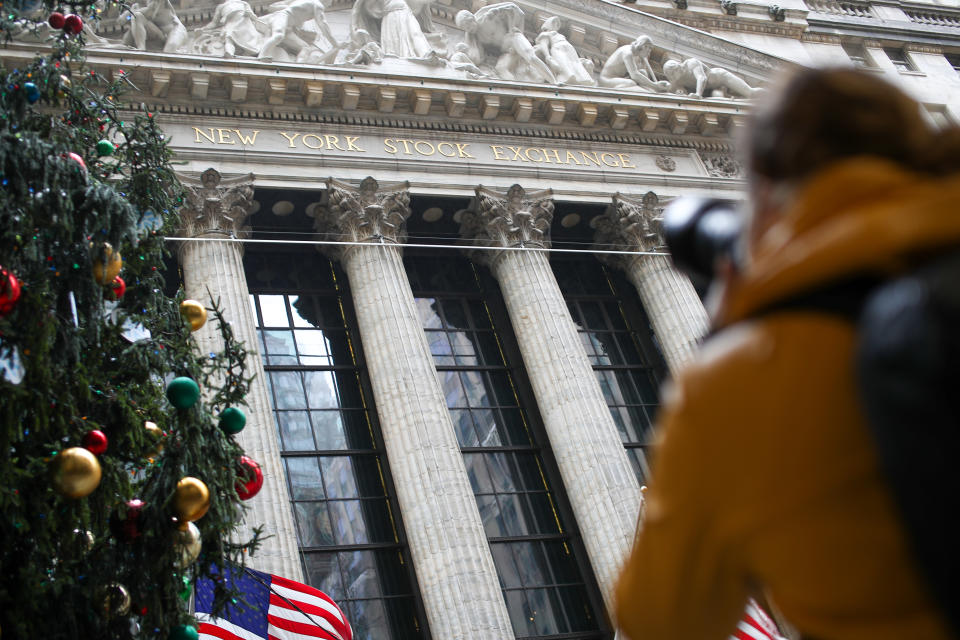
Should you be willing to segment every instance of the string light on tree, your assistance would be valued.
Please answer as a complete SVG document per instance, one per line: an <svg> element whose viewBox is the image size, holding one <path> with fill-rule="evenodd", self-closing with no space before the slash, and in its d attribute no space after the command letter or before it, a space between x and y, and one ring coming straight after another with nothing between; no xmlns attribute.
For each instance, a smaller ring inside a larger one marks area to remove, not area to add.
<svg viewBox="0 0 960 640"><path fill-rule="evenodd" d="M28 55L0 68L0 330L0 441L6 443L0 473L4 507L0 510L0 621L6 638L168 638L188 622L191 578L210 574L211 568L244 563L244 549L257 548L259 535L232 541L244 511L236 487L236 461L243 453L238 444L210 424L220 408L243 407L247 386L243 353L215 300L199 302L206 327L219 336L224 349L213 357L201 353L184 324L198 320L180 315L180 298L165 295L164 228L173 228L183 199L167 143L152 116L122 97L125 75L99 73L85 57L82 33L97 11L92 0L84 0L36 19L23 2L0 12L0 31L7 34L48 28L54 31L42 48L27 46ZM200 550L198 519L202 517L204 562L196 562Z"/></svg>

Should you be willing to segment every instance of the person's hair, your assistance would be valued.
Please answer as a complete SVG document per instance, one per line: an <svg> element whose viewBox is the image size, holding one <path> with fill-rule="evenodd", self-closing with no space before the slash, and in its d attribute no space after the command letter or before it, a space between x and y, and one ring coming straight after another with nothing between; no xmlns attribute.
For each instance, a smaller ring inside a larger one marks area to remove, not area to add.
<svg viewBox="0 0 960 640"><path fill-rule="evenodd" d="M872 156L887 159L916 172L941 175L960 171L960 129L953 127L938 131L923 117L921 105L898 88L871 73L847 68L802 69L787 77L780 88L772 90L766 100L761 100L752 118L746 145L746 160L750 174L776 182L799 182L837 161L857 156Z"/></svg>

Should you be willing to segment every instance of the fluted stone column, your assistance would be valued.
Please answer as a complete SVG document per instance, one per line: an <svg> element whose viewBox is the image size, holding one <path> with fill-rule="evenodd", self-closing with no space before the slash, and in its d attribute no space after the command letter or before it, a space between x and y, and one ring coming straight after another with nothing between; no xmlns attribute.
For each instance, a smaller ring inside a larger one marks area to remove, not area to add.
<svg viewBox="0 0 960 640"><path fill-rule="evenodd" d="M471 251L471 258L488 264L499 283L537 403L592 565L609 610L613 585L632 542L639 505L639 486L606 403L545 253L538 251ZM511 247L549 247L548 233L554 207L548 190L528 194L517 184L505 193L477 187L474 209L463 213L460 232L478 246Z"/></svg>
<svg viewBox="0 0 960 640"><path fill-rule="evenodd" d="M237 339L243 342L248 352L246 373L253 376L247 397L247 426L236 438L248 456L259 462L264 474L264 484L257 496L249 500L245 523L249 527L263 525L265 534L272 536L248 562L252 568L302 581L303 575L293 517L280 455L280 444L267 389L262 357L258 352L258 343L242 261L242 244L229 242L185 241L179 246L186 296L209 305L210 295L219 300L226 320L230 323ZM180 176L187 192L185 205L181 210L181 235L192 238L229 238L241 235L252 205L253 175L226 179L211 167L198 179ZM201 352L219 351L223 344L214 322L209 322L194 334Z"/></svg>
<svg viewBox="0 0 960 640"><path fill-rule="evenodd" d="M629 279L637 289L670 370L674 372L693 357L698 341L707 333L709 321L704 307L688 277L674 269L667 255L623 255L601 254L599 258L625 271ZM595 219L596 241L601 247L619 246L625 250L650 251L664 248L660 225L662 213L657 195L649 191L640 200L617 194L603 216Z"/></svg>
<svg viewBox="0 0 960 640"><path fill-rule="evenodd" d="M410 214L406 184L381 187L373 178L366 178L358 188L335 180L328 180L328 206L318 213L317 228L340 239L363 242L371 245L328 247L328 254L341 261L348 277L388 459L432 636L439 639L502 640L514 636L481 520L430 351L419 318L398 245L405 239L405 222Z"/></svg>

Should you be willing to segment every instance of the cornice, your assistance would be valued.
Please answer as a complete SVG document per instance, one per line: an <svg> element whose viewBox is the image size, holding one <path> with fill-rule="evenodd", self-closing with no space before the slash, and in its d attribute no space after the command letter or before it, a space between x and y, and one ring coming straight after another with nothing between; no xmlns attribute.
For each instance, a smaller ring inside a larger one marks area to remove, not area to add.
<svg viewBox="0 0 960 640"><path fill-rule="evenodd" d="M154 112L178 115L201 115L243 119L278 120L470 133L487 133L545 138L682 147L716 151L728 150L733 131L744 124L750 102L725 99L698 99L693 97L586 87L561 87L495 80L458 80L391 75L364 69L325 68L288 64L270 64L251 59L225 59L125 50L89 51L86 65L104 74L124 73L136 88L125 96L130 103L141 103ZM3 51L3 56L16 64L17 59L28 59L44 48L38 45L18 45Z"/></svg>
<svg viewBox="0 0 960 640"><path fill-rule="evenodd" d="M960 28L918 23L849 16L811 11L808 15L809 30L804 34L804 40L811 41L810 37L822 35L838 37L850 37L903 43L907 44L937 46L960 46Z"/></svg>

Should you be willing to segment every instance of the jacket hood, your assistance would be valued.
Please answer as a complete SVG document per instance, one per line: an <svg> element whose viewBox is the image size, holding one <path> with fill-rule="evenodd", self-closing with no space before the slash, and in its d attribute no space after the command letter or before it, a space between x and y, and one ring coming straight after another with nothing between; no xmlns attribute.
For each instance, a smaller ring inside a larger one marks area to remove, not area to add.
<svg viewBox="0 0 960 640"><path fill-rule="evenodd" d="M751 247L749 264L722 292L714 317L716 327L726 326L772 304L830 283L861 275L887 275L902 270L913 256L953 245L960 245L960 175L937 177L915 173L882 159L861 157L839 163L814 176L800 191L793 206Z"/></svg>

